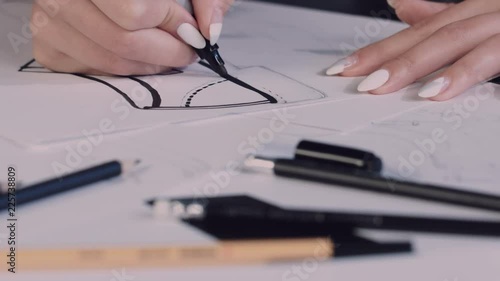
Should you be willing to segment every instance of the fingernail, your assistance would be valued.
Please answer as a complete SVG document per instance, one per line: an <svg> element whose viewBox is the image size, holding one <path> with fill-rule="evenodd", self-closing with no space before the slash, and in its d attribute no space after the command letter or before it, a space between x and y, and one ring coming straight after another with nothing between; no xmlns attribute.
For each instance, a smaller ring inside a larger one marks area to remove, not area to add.
<svg viewBox="0 0 500 281"><path fill-rule="evenodd" d="M398 0L387 0L388 5L393 8L395 9L396 5L396 4Z"/></svg>
<svg viewBox="0 0 500 281"><path fill-rule="evenodd" d="M221 34L223 25L222 23L215 23L210 25L210 43L212 46L216 44L217 44Z"/></svg>
<svg viewBox="0 0 500 281"><path fill-rule="evenodd" d="M366 92L374 90L379 88L385 84L389 79L390 75L389 71L388 71L384 69L381 69L374 72L367 77L359 84L358 89L359 92Z"/></svg>
<svg viewBox="0 0 500 281"><path fill-rule="evenodd" d="M445 77L441 77L441 78L436 79L429 83L425 85L419 90L418 95L422 98L431 98L436 96L440 94L447 86L449 84L447 79Z"/></svg>
<svg viewBox="0 0 500 281"><path fill-rule="evenodd" d="M218 41L221 35L223 24L222 25L223 19L223 14L221 10L217 9L216 8L213 12L212 16L211 23L209 30L210 39L210 43L213 47Z"/></svg>
<svg viewBox="0 0 500 281"><path fill-rule="evenodd" d="M192 25L188 23L183 23L178 27L177 32L180 37L188 44L194 47L194 48L201 49L205 48L206 44L206 42L204 38L200 32Z"/></svg>
<svg viewBox="0 0 500 281"><path fill-rule="evenodd" d="M344 72L345 69L355 64L357 60L356 57L352 56L348 56L350 57L344 58L336 62L326 71L326 75L331 76L333 76L341 73Z"/></svg>

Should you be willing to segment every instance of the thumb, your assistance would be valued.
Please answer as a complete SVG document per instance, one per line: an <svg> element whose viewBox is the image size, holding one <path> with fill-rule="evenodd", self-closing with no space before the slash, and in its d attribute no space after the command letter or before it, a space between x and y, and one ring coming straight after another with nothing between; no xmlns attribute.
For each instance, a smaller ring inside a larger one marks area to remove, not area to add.
<svg viewBox="0 0 500 281"><path fill-rule="evenodd" d="M409 24L409 25L413 25L446 9L455 4L452 3L440 3L422 0L387 0L388 4L395 9L396 13L401 20Z"/></svg>
<svg viewBox="0 0 500 281"><path fill-rule="evenodd" d="M223 17L230 7L234 0L193 0L192 2L197 21L201 32L205 38L209 39L212 45L216 44L221 34L222 30Z"/></svg>

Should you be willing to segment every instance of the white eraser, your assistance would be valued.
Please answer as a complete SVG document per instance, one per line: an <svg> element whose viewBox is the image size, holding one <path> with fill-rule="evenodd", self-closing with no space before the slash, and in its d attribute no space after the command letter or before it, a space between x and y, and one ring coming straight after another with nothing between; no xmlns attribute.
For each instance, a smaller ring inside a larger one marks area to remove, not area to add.
<svg viewBox="0 0 500 281"><path fill-rule="evenodd" d="M158 200L153 203L153 213L155 217L160 218L167 218L171 217L172 211L172 204L167 200Z"/></svg>

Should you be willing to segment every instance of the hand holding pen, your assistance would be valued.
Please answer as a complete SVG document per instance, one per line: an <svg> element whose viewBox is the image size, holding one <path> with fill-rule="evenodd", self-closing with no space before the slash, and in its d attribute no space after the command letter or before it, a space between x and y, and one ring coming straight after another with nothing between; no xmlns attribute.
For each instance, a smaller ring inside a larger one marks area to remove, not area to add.
<svg viewBox="0 0 500 281"><path fill-rule="evenodd" d="M39 63L52 70L61 72L116 75L142 75L159 73L174 67L183 67L195 61L197 57L195 51L217 43L222 29L223 17L234 0L192 0L193 14L185 8L186 1L164 0L102 0L80 1L57 1L35 1L33 5L32 26L34 36L33 45L34 56Z"/></svg>

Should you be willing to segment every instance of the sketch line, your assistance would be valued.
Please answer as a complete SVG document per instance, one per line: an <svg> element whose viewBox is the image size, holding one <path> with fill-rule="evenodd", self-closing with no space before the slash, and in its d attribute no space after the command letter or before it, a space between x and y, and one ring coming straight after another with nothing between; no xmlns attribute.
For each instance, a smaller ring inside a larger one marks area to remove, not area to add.
<svg viewBox="0 0 500 281"><path fill-rule="evenodd" d="M228 75L222 77L233 83L244 88L257 93L259 94L268 100L271 104L275 104L279 102L274 97L269 94L262 91L242 81L237 78L232 76L228 74ZM210 65L200 60L199 64L210 69L212 69Z"/></svg>
<svg viewBox="0 0 500 281"><path fill-rule="evenodd" d="M263 101L250 102L244 103L240 103L221 105L211 106L207 106L185 107L159 107L155 108L151 107L146 107L143 109L148 110L160 110L164 109L173 110L188 110L209 109L220 109L227 108L242 107L256 105L260 105L269 104L271 103L267 100L263 100Z"/></svg>
<svg viewBox="0 0 500 281"><path fill-rule="evenodd" d="M202 91L212 86L219 84L223 82L225 82L228 80L222 80L220 81L214 82L207 85L203 87L198 89L191 94L187 99L185 105L185 107L190 107L191 105L192 99L198 94Z"/></svg>
<svg viewBox="0 0 500 281"><path fill-rule="evenodd" d="M82 74L72 74L75 75L75 76L90 80L103 84L107 86L112 89L123 97L132 107L136 109L140 109L132 99L125 93L116 87L109 83L103 80L90 76L89 76Z"/></svg>
<svg viewBox="0 0 500 281"><path fill-rule="evenodd" d="M272 104L279 103L273 96L258 89L234 77L229 75L223 80L211 83L191 93L187 99L185 105L181 106L161 106L162 102L162 98L158 91L151 85L145 81L137 78L141 76L123 76L123 78L128 78L138 83L150 92L153 101L151 106L139 107L128 94L112 84L102 79L90 75L75 73L65 73L53 72L49 70L45 71L44 67L33 65L37 60L33 59L28 62L19 68L19 71L24 72L30 72L54 74L66 74L71 75L99 83L108 87L120 95L135 109L142 110L179 110L210 109L215 109L250 106L255 105ZM191 105L194 98L204 90L212 86L228 81L246 89L256 93L265 98L265 100L252 102L217 105L197 106L193 106ZM203 62L199 62L199 64L210 69L209 65ZM162 75L170 75L184 72L177 70L177 73L167 73Z"/></svg>
<svg viewBox="0 0 500 281"><path fill-rule="evenodd" d="M145 88L149 91L151 95L153 100L152 105L152 107L160 107L162 102L161 96L159 95L158 91L149 84L144 81L137 78L136 77L128 76L127 78L131 79L131 80L135 81Z"/></svg>
<svg viewBox="0 0 500 281"><path fill-rule="evenodd" d="M35 59L33 59L31 60L22 66L20 67L18 71L20 72L24 70L29 67L30 67L31 64L35 62Z"/></svg>

